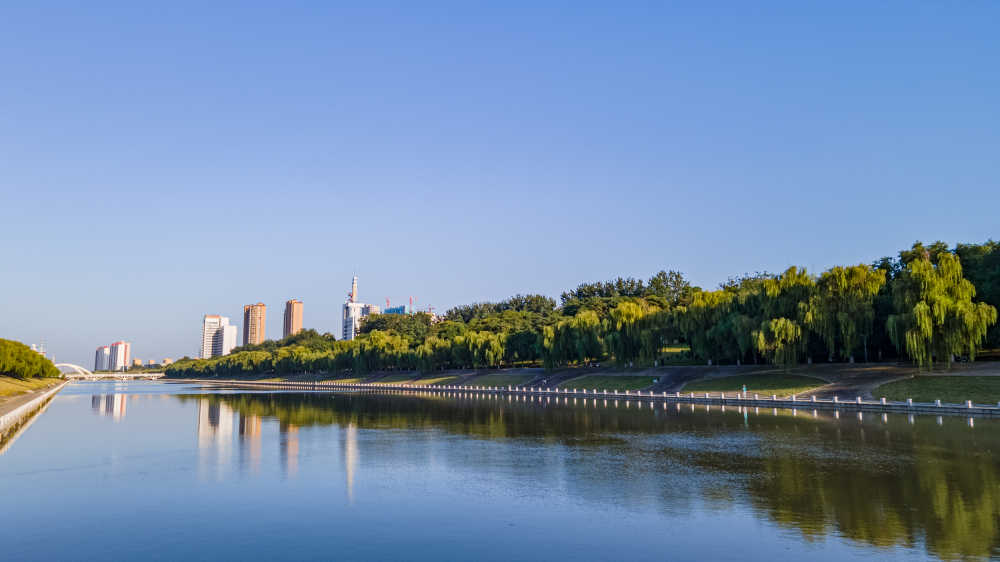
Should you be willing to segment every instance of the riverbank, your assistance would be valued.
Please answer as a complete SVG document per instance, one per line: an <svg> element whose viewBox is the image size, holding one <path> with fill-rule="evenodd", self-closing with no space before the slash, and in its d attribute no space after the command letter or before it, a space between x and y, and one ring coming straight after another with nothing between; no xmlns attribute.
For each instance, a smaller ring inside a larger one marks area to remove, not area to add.
<svg viewBox="0 0 1000 562"><path fill-rule="evenodd" d="M535 368L436 371L431 373L390 371L347 377L334 377L324 373L310 373L281 376L272 374L237 379L243 381L398 385L405 386L453 386L457 387L498 386L537 386L599 390L615 388L658 392L723 391L738 391L745 385L750 389L786 397L793 393L823 399L861 397L868 400L881 398L879 387L894 382L917 378L920 385L926 379L961 376L1000 377L1000 362L984 362L956 364L949 370L926 372L908 364L890 363L802 365L788 370L770 365L682 366L619 370L607 367L585 367L550 370ZM960 400L973 399L983 403L996 404L1000 399L1000 395L978 393ZM774 385L782 379L814 382L787 386Z"/></svg>
<svg viewBox="0 0 1000 562"><path fill-rule="evenodd" d="M40 411L44 409L51 399L66 385L67 381L59 380L56 384L17 396L0 404L0 452L1 454L35 418Z"/></svg>
<svg viewBox="0 0 1000 562"><path fill-rule="evenodd" d="M649 403L651 409L657 402L665 406L669 403L714 406L728 406L798 410L825 410L861 412L954 415L973 417L1000 417L1000 404L978 404L968 400L965 404L937 402L917 402L910 398L903 401L890 401L884 398L877 401L865 400L859 396L852 400L835 396L831 399L818 399L814 396L781 398L776 395L769 396L758 393L718 392L693 393L616 390L589 390L576 388L492 386L419 386L399 384L312 382L176 379L180 382L262 390L324 391L328 392L345 391L389 392L466 396L471 395L495 396L521 400L574 401L602 401Z"/></svg>
<svg viewBox="0 0 1000 562"><path fill-rule="evenodd" d="M50 387L60 382L60 378L40 378L36 377L23 379L5 376L0 376L0 404L2 404L11 398L27 393Z"/></svg>

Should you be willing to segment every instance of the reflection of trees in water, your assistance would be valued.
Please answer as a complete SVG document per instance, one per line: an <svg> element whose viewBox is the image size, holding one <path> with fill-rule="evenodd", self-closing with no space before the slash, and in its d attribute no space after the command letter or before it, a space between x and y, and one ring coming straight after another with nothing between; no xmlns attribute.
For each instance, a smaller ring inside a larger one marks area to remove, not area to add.
<svg viewBox="0 0 1000 562"><path fill-rule="evenodd" d="M838 421L800 417L726 413L654 408L549 405L495 398L469 399L435 396L323 394L238 394L206 396L209 400L224 402L242 415L270 417L295 426L334 425L364 429L431 429L488 440L517 438L522 442L499 457L496 450L471 442L464 449L477 448L475 455L456 447L443 449L450 461L487 473L500 464L529 478L535 486L559 486L588 501L600 501L614 495L670 513L684 513L696 502L722 510L744 500L781 526L797 529L807 539L820 539L833 532L877 547L914 546L922 540L929 552L945 558L986 557L1000 552L1000 470L995 454L1000 452L1000 435L987 419L971 430L959 419L950 419L941 427L931 418L917 417L913 425L900 416L861 422L852 417ZM412 441L433 438L416 434L407 438ZM561 445L562 452L555 454L550 445Z"/></svg>
<svg viewBox="0 0 1000 562"><path fill-rule="evenodd" d="M836 444L836 427L821 426L820 438L831 445L817 454L797 454L789 447L776 449L756 459L747 459L746 470L760 475L747 481L747 490L754 505L781 525L798 529L807 537L821 537L833 530L854 540L885 547L896 545L913 546L922 538L929 552L944 558L989 557L1000 543L1000 481L996 457L997 438L987 432L970 431L955 420L943 427L935 427L931 419L921 418L914 426L890 422L885 430L889 438L870 445L861 444L865 429L849 421L840 433L842 441ZM856 453L845 458L832 453L841 448L851 448Z"/></svg>

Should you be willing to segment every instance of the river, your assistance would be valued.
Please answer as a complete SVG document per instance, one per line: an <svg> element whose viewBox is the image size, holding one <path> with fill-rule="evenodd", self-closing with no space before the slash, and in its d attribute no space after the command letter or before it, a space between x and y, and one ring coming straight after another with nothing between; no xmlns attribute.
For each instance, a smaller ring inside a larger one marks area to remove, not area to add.
<svg viewBox="0 0 1000 562"><path fill-rule="evenodd" d="M489 396L441 396L363 392L318 393L245 391L177 383L136 381L127 383L83 382L67 385L33 424L0 455L0 497L7 513L0 525L0 547L3 559L201 559L548 560L753 560L802 555L812 560L887 559L986 559L1000 555L1000 420L945 417L770 410L583 400L564 402Z"/></svg>

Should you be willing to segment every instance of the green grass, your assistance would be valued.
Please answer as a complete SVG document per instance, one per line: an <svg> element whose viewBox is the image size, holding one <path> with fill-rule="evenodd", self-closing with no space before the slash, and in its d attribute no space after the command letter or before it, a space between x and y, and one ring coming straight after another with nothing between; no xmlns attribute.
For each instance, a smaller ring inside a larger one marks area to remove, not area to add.
<svg viewBox="0 0 1000 562"><path fill-rule="evenodd" d="M447 376L439 376L419 379L413 382L416 385L430 386L431 385L437 386L442 385L449 385L457 382L462 378L458 376L449 375Z"/></svg>
<svg viewBox="0 0 1000 562"><path fill-rule="evenodd" d="M506 386L511 385L516 386L526 383L535 377L532 375L516 375L494 374L489 374L465 379L465 381L458 383L464 386Z"/></svg>
<svg viewBox="0 0 1000 562"><path fill-rule="evenodd" d="M10 377L0 376L0 397L8 397L43 388L55 383L59 380L55 378L39 378L21 379Z"/></svg>
<svg viewBox="0 0 1000 562"><path fill-rule="evenodd" d="M807 376L780 374L764 374L760 375L746 375L726 377L708 380L694 381L684 385L683 392L708 392L741 391L744 385L751 397L755 392L765 396L776 395L781 397L806 393L810 390L826 384L823 380Z"/></svg>
<svg viewBox="0 0 1000 562"><path fill-rule="evenodd" d="M651 376L614 376L586 375L565 381L557 385L560 388L596 389L601 390L633 390L642 389L652 385L655 377Z"/></svg>
<svg viewBox="0 0 1000 562"><path fill-rule="evenodd" d="M361 377L355 377L351 378L343 378L329 379L321 382L328 383L351 384L362 382L365 379Z"/></svg>
<svg viewBox="0 0 1000 562"><path fill-rule="evenodd" d="M412 373L408 374L403 374L389 375L373 381L374 384L398 384L413 381L417 375Z"/></svg>
<svg viewBox="0 0 1000 562"><path fill-rule="evenodd" d="M963 404L967 399L979 404L996 404L1000 399L1000 377L986 376L917 376L911 379L892 382L879 387L872 393L877 397L885 397L891 400L903 400L910 398L917 402L932 402L938 398L945 403Z"/></svg>

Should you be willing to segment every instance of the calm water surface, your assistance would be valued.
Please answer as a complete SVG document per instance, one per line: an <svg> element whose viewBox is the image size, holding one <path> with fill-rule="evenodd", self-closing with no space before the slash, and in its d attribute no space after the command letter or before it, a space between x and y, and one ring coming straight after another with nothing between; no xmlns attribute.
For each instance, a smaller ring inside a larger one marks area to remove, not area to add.
<svg viewBox="0 0 1000 562"><path fill-rule="evenodd" d="M839 420L826 413L709 408L658 404L528 401L491 397L452 397L362 393L263 393L156 382L70 384L0 456L0 493L6 513L0 528L2 559L224 559L529 560L773 559L778 556L806 556L813 560L880 559L984 559L1000 556L1000 422L947 418L844 414Z"/></svg>

